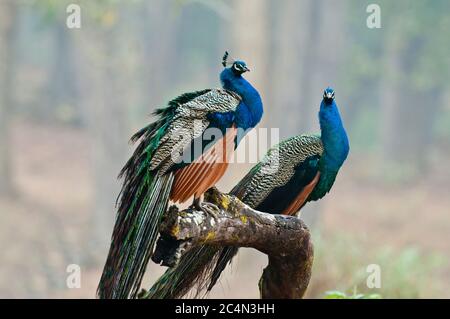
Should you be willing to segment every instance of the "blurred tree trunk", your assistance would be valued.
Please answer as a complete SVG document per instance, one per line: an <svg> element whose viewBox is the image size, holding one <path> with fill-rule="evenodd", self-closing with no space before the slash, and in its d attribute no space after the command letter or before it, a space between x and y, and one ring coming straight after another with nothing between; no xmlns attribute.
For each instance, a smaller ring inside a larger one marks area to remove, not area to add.
<svg viewBox="0 0 450 319"><path fill-rule="evenodd" d="M139 10L138 35L141 46L141 53L139 57L139 72L141 80L139 89L140 100L145 114L149 114L153 109L161 105L166 93L165 89L167 88L178 60L176 54L175 35L176 23L175 19L171 19L173 3L167 0L156 0L158 1L144 2L140 5L141 10ZM144 113L141 110L140 114Z"/></svg>
<svg viewBox="0 0 450 319"><path fill-rule="evenodd" d="M110 238L115 216L115 199L119 193L120 187L117 176L126 159L129 149L128 143L129 135L127 128L130 92L133 88L130 80L128 59L132 59L130 51L130 38L122 33L124 25L118 22L118 14L125 14L123 10L112 7L104 11L102 19L98 22L85 20L82 33L77 33L76 41L80 41L77 47L81 48L79 66L86 68L79 73L84 74L81 91L83 107L87 113L89 133L92 147L92 167L94 186L93 205L89 228L86 235L89 250L80 253L87 264L96 265L103 263L110 243Z"/></svg>
<svg viewBox="0 0 450 319"><path fill-rule="evenodd" d="M119 191L119 186L116 178L121 167L125 162L127 151L128 132L126 128L127 116L127 103L122 92L126 87L121 81L120 68L118 64L117 48L120 44L118 42L117 30L109 30L99 40L99 49L106 58L110 60L101 72L101 81L98 85L101 102L93 108L94 117L91 122L91 128L94 156L95 206L95 213L93 217L93 242L98 242L95 246L101 249L108 246L115 214L114 201Z"/></svg>
<svg viewBox="0 0 450 319"><path fill-rule="evenodd" d="M246 78L257 88L261 95L263 101L270 100L270 80L269 72L270 54L269 50L270 36L269 11L269 4L267 0L251 0L241 1L235 0L233 3L233 21L230 21L233 46L233 50L230 52L231 58L235 58L244 57L250 68L253 72L246 74ZM266 121L263 116L262 123ZM237 20L239 23L232 23Z"/></svg>
<svg viewBox="0 0 450 319"><path fill-rule="evenodd" d="M324 87L331 86L339 92L338 80L339 76L339 65L342 60L345 37L342 32L336 32L333 30L341 30L345 29L346 16L345 18L346 4L342 1L318 0L303 1L301 10L306 12L305 20L302 30L302 44L300 52L300 72L301 76L299 89L300 91L300 98L297 106L300 111L298 119L302 129L308 132L318 130L318 120L317 115Z"/></svg>
<svg viewBox="0 0 450 319"><path fill-rule="evenodd" d="M14 191L11 168L11 148L10 126L11 114L14 109L13 88L15 60L15 37L17 26L17 3L13 0L5 0L0 3L0 194L12 195Z"/></svg>
<svg viewBox="0 0 450 319"><path fill-rule="evenodd" d="M299 133L299 122L303 108L307 107L300 102L300 97L303 93L301 89L301 74L298 70L302 55L305 41L304 22L307 18L307 10L304 10L305 6L309 5L309 2L302 2L295 0L287 0L282 7L276 2L271 2L272 7L271 12L275 14L274 29L274 44L272 60L277 62L268 64L271 66L270 74L272 74L273 90L272 99L267 111L273 121L271 124L275 127L283 127L280 138L285 138ZM286 117L286 112L276 112L280 109L287 111L291 116Z"/></svg>
<svg viewBox="0 0 450 319"><path fill-rule="evenodd" d="M55 109L59 120L75 122L77 124L86 124L86 120L83 116L83 112L78 106L76 102L78 98L77 75L77 69L75 66L76 59L74 55L76 49L74 48L73 31L69 31L63 19L58 19L52 27L52 31L54 34L54 47L52 61L50 69L49 82L49 90L48 94L49 100L47 103L48 110L44 116L48 116L48 114L55 114Z"/></svg>
<svg viewBox="0 0 450 319"><path fill-rule="evenodd" d="M316 96L318 92L314 94L317 87L319 69L323 67L320 60L323 56L320 51L323 38L321 35L323 12L323 0L311 0L304 1L302 10L306 11L305 23L302 29L303 31L302 37L303 41L300 63L300 84L299 88L300 92L300 97L298 107L300 109L298 118L299 126L302 130L309 131L317 126L317 106L320 100Z"/></svg>
<svg viewBox="0 0 450 319"><path fill-rule="evenodd" d="M273 62L275 66L270 74L273 80L274 90L273 108L278 107L287 110L291 116L286 117L284 112L275 117L279 126L283 124L282 136L289 136L303 132L316 131L318 127L317 113L323 89L328 85L333 86L339 91L339 87L336 87L339 74L339 65L343 57L344 36L338 32L330 32L330 30L339 30L345 27L345 3L340 1L310 0L301 1L287 0L282 7L275 3L273 10L277 12L277 20L275 24L276 34Z"/></svg>
<svg viewBox="0 0 450 319"><path fill-rule="evenodd" d="M387 37L385 48L384 67L386 77L381 86L381 104L382 108L381 127L382 153L384 161L401 164L411 170L413 174L422 171L426 168L427 155L432 141L432 131L433 123L439 110L442 91L439 87L422 90L408 80L420 56L423 52L423 40L420 36L400 41L401 34L393 29Z"/></svg>

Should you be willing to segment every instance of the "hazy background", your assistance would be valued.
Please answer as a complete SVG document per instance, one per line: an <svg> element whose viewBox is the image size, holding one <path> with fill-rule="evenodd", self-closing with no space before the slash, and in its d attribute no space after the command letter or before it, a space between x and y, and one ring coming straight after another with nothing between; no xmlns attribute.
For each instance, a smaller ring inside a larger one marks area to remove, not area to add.
<svg viewBox="0 0 450 319"><path fill-rule="evenodd" d="M253 0L235 1L178 0L130 1L0 0L0 297L70 297L93 298L107 250L115 213L114 204L120 185L115 176L133 149L128 143L130 135L150 121L150 112L182 92L219 86L218 76L223 52L228 49L232 57L245 60L253 71L245 75L259 90L264 100L265 115L259 127L280 128L281 139L304 132L318 132L317 113L323 90L328 85L333 86L350 139L351 152L331 193L318 203L308 204L302 213L312 229L315 247L315 262L308 297L323 298L326 291L338 289L348 292L380 293L384 297L450 297L450 160L450 2L446 0L412 1ZM214 297L258 297L257 282L266 263L266 256L248 249L242 251L233 266L212 293ZM232 165L218 187L227 192L246 172L250 165ZM383 288L370 290L365 285L367 264L381 265ZM81 4L82 29L67 29L66 24L66 6L70 3ZM82 285L80 289L67 289L66 284L66 266L77 263L81 267ZM381 6L382 29L368 29L366 7L373 1ZM164 269L152 264L145 280L147 287Z"/></svg>

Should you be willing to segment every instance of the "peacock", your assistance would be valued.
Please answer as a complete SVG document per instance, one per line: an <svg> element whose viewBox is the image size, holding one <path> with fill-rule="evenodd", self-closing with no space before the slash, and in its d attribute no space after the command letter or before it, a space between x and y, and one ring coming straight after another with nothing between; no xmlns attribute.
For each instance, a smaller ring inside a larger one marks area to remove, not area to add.
<svg viewBox="0 0 450 319"><path fill-rule="evenodd" d="M168 206L168 202L183 203L193 196L196 209L203 209L200 203L202 194L219 180L224 174L234 150L244 134L260 122L263 112L263 104L259 93L242 75L249 70L245 62L239 60L229 61L227 51L222 60L223 69L220 74L221 88L207 89L183 94L169 102L166 107L157 109L154 113L157 119L131 136L131 142L140 142L131 157L126 163L118 176L124 180L117 204L118 209L112 236L110 248L97 291L98 298L135 298L137 294L158 234L160 221Z"/></svg>
<svg viewBox="0 0 450 319"><path fill-rule="evenodd" d="M236 196L249 206L259 211L277 214L295 215L307 202L319 200L327 194L331 189L338 173L349 153L349 141L340 116L333 89L328 87L324 91L319 113L321 135L299 135L283 141L269 150L263 160L253 167L241 181L231 190L230 194ZM221 273L238 251L238 247L220 247L203 245L190 250L182 257L177 266L168 269L147 292L146 296L150 298L179 298L184 296L195 286L197 287L196 296L205 290L210 291L216 283Z"/></svg>

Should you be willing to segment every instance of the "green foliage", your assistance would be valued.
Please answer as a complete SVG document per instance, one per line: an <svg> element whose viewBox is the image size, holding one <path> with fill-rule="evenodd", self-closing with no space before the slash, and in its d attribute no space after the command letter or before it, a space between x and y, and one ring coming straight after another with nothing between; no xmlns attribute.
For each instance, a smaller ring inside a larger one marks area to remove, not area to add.
<svg viewBox="0 0 450 319"><path fill-rule="evenodd" d="M325 290L336 289L326 294L326 298L340 299L351 297L355 299L368 298L373 298L379 295L385 298L431 298L441 297L444 293L441 286L442 276L440 272L448 263L447 259L439 254L423 251L415 247L400 249L388 247L373 246L361 239L341 234L330 237L314 236L315 256L309 293L314 297L321 298ZM366 268L370 264L378 264L381 269L381 289L369 289L366 284L367 275ZM349 291L353 287L353 294L349 296L341 291Z"/></svg>
<svg viewBox="0 0 450 319"><path fill-rule="evenodd" d="M98 0L94 1L88 0L75 1L69 0L35 0L32 5L41 12L43 20L49 24L66 17L66 7L71 4L76 4L80 5L82 11L83 17L91 19L99 25L108 27L115 24L119 13L119 6L125 2L118 0ZM126 4L128 6L134 6L143 0L128 0Z"/></svg>
<svg viewBox="0 0 450 319"><path fill-rule="evenodd" d="M347 294L344 292L336 290L334 291L327 291L325 294L325 299L380 299L382 298L380 294L374 294L376 293L368 294L357 293L357 292L356 286L351 294Z"/></svg>
<svg viewBox="0 0 450 319"><path fill-rule="evenodd" d="M450 37L447 32L450 28L450 1L444 0L429 1L421 0L416 1L402 0L395 1L383 0L376 2L381 7L381 29L368 29L366 25L366 6L374 2L369 0L348 0L346 7L346 31L347 36L346 47L341 68L341 82L345 84L341 90L343 100L348 101L346 107L355 119L346 123L351 137L352 150L365 151L381 144L382 140L376 138L383 135L378 132L386 128L377 115L383 112L384 93L382 89L387 85L398 88L404 95L418 98L426 94L437 95L449 89L450 73L445 70L450 70ZM439 127L432 137L448 137L448 123L437 117ZM412 101L411 108L413 117L417 109L424 106L422 100ZM393 58L400 69L392 73L389 66L393 64ZM426 130L426 123L422 127L418 127L418 131ZM408 169L402 176L411 175ZM403 133L400 129L399 139ZM365 129L366 124L370 125Z"/></svg>
<svg viewBox="0 0 450 319"><path fill-rule="evenodd" d="M382 28L378 30L368 30L361 18L366 7L371 1L352 0L348 6L349 18L348 31L354 41L350 43L347 58L347 63L352 66L345 74L346 79L351 86L350 90L354 92L359 89L367 88L366 83L359 80L364 79L375 80L382 75L384 59L384 53L387 42L391 37L396 44L396 49L401 56L408 57L403 63L408 63L409 70L408 74L399 75L401 80L408 81L413 89L425 91L437 86L448 85L450 73L441 71L450 69L450 38L447 33L450 28L450 18L447 13L450 9L450 2L445 0L427 1L410 1L406 0L396 1L385 0L377 2L381 6ZM405 61L412 58L412 61Z"/></svg>
<svg viewBox="0 0 450 319"><path fill-rule="evenodd" d="M395 48L400 56L403 56L402 61L409 69L408 74L397 74L400 81L407 81L412 89L424 91L447 84L449 79L449 73L441 71L450 68L450 38L447 34L450 27L450 19L447 13L450 9L450 2L445 0L427 1L416 1L412 2L407 0L395 1L384 0L379 2L382 18L382 28L377 35L370 37L373 43L362 42L362 47L366 48L369 54L375 52L382 52L391 38L396 44ZM383 55L373 61L377 70L383 70ZM367 36L367 29L360 34L360 36ZM390 30L387 34L385 30Z"/></svg>

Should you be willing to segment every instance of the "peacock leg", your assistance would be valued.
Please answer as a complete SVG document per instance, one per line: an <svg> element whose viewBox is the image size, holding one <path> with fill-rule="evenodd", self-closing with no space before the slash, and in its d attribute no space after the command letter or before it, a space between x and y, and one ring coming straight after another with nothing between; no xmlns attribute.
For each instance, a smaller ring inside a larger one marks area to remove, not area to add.
<svg viewBox="0 0 450 319"><path fill-rule="evenodd" d="M216 220L219 218L219 212L220 210L217 205L207 202L202 202L201 197L194 197L193 204L189 207L198 211L201 211L211 216Z"/></svg>
<svg viewBox="0 0 450 319"><path fill-rule="evenodd" d="M198 197L194 196L193 202L191 206L190 207L190 208L198 210L202 210L201 203L201 196Z"/></svg>

